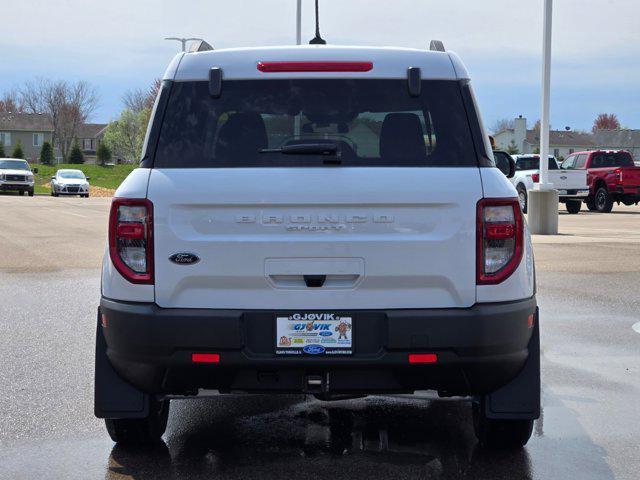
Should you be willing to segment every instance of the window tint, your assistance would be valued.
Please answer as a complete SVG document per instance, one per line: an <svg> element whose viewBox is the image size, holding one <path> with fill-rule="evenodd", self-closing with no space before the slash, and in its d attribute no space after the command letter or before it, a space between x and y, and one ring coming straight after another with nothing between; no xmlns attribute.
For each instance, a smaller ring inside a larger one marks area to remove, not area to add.
<svg viewBox="0 0 640 480"><path fill-rule="evenodd" d="M631 155L627 152L604 152L602 153L597 153L593 154L590 166L592 168L616 167L625 166L635 166Z"/></svg>
<svg viewBox="0 0 640 480"><path fill-rule="evenodd" d="M516 162L516 170L536 170L540 168L540 160L539 156L534 156L530 157L520 157ZM558 168L557 162L552 158L548 158L548 170L557 170Z"/></svg>
<svg viewBox="0 0 640 480"><path fill-rule="evenodd" d="M477 166L477 160L459 84L454 81L423 81L421 97L412 97L408 94L406 80L325 79L321 80L230 80L223 83L220 99L210 98L207 81L177 82L172 86L158 140L154 163L155 168L286 166L321 166L324 158L318 154L283 154L279 152L260 152L265 149L278 149L288 145L328 143L337 145L343 166Z"/></svg>
<svg viewBox="0 0 640 480"><path fill-rule="evenodd" d="M584 169L585 167L587 156L586 154L582 154L577 156L575 164L575 168L578 169Z"/></svg>

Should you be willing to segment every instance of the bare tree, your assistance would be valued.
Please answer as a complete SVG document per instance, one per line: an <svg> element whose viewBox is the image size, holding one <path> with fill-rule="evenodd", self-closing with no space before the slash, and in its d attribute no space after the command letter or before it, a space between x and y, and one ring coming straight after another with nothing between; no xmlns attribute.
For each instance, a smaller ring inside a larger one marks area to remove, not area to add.
<svg viewBox="0 0 640 480"><path fill-rule="evenodd" d="M22 108L19 95L15 89L12 89L5 92L0 99L0 112L21 112Z"/></svg>
<svg viewBox="0 0 640 480"><path fill-rule="evenodd" d="M161 79L155 79L150 88L146 89L147 90L141 88L128 90L122 97L122 101L127 109L135 113L138 113L146 109L151 110L161 86Z"/></svg>
<svg viewBox="0 0 640 480"><path fill-rule="evenodd" d="M491 132L495 134L507 129L513 129L515 123L513 119L503 118L505 119L500 119L496 121L491 129Z"/></svg>
<svg viewBox="0 0 640 480"><path fill-rule="evenodd" d="M98 103L98 97L95 87L84 81L79 81L75 83L70 83L64 80L52 81L40 78L32 82L27 82L20 92L20 96L24 111L32 113L43 113L49 115L54 130L53 137L54 144L58 146L62 155L66 159L76 135L79 126L87 121L95 110Z"/></svg>

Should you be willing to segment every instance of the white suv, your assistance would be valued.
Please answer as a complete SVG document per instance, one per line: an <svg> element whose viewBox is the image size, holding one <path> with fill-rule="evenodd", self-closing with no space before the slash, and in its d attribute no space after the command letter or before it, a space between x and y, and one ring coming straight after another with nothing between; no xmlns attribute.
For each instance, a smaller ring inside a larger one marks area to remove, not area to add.
<svg viewBox="0 0 640 480"><path fill-rule="evenodd" d="M222 393L308 393L323 399L435 389L440 395L472 397L476 432L482 444L514 446L526 444L540 409L539 342L532 248L515 189L495 165L465 68L455 53L393 48L302 46L297 47L235 49L179 54L168 67L151 119L140 168L132 172L117 191L111 207L108 248L104 258L96 353L95 410L117 443L156 442L165 430L170 399Z"/></svg>

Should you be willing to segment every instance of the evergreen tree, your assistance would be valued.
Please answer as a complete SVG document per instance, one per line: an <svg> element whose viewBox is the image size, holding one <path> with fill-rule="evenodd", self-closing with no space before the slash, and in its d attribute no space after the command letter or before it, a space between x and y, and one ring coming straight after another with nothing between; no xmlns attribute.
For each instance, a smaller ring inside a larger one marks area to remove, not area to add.
<svg viewBox="0 0 640 480"><path fill-rule="evenodd" d="M75 141L67 159L68 163L73 164L83 164L85 160L81 149L77 141Z"/></svg>
<svg viewBox="0 0 640 480"><path fill-rule="evenodd" d="M97 159L100 165L104 166L106 164L112 159L112 155L111 151L105 142L101 142L98 148L96 153Z"/></svg>
<svg viewBox="0 0 640 480"><path fill-rule="evenodd" d="M40 163L44 165L53 165L54 161L53 149L51 143L47 141L45 141L42 146L40 154Z"/></svg>
<svg viewBox="0 0 640 480"><path fill-rule="evenodd" d="M507 147L507 153L511 154L511 155L520 153L516 143L515 144L515 140L512 139L510 143Z"/></svg>
<svg viewBox="0 0 640 480"><path fill-rule="evenodd" d="M12 153L12 158L24 159L24 153L22 147L22 145L20 140L18 140L14 149Z"/></svg>

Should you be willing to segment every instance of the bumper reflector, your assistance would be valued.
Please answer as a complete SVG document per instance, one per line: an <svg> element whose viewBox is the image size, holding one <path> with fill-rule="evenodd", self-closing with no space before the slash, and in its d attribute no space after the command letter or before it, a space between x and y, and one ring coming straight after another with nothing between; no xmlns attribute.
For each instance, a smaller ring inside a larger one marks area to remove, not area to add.
<svg viewBox="0 0 640 480"><path fill-rule="evenodd" d="M533 328L535 320L534 314L531 314L528 316L527 323L528 328Z"/></svg>
<svg viewBox="0 0 640 480"><path fill-rule="evenodd" d="M220 363L220 355L213 353L194 353L190 356L193 363Z"/></svg>
<svg viewBox="0 0 640 480"><path fill-rule="evenodd" d="M409 354L409 364L422 364L437 363L437 355L430 353L425 353L421 354Z"/></svg>

